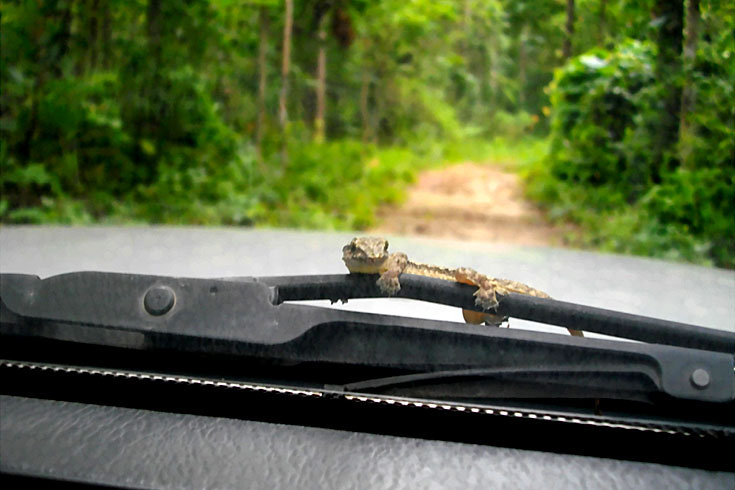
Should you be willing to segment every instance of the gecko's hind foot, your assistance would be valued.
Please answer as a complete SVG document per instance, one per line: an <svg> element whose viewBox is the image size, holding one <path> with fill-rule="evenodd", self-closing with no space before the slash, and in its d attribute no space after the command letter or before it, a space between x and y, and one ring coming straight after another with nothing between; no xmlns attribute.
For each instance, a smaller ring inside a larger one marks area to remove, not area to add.
<svg viewBox="0 0 735 490"><path fill-rule="evenodd" d="M499 327L505 322L508 321L509 317L497 315L486 313L485 315L484 322L486 326Z"/></svg>

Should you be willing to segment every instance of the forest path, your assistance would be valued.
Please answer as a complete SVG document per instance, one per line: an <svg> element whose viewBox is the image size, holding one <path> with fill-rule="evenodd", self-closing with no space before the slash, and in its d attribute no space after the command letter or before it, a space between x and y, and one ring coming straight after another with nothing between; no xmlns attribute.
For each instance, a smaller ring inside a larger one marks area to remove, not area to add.
<svg viewBox="0 0 735 490"><path fill-rule="evenodd" d="M538 246L563 245L565 230L547 223L539 209L524 198L521 180L516 174L503 170L500 165L466 162L438 169L425 171L419 174L416 182L408 189L406 201L400 205L383 207L378 212L378 225L370 231L374 234L418 235L430 237Z"/></svg>

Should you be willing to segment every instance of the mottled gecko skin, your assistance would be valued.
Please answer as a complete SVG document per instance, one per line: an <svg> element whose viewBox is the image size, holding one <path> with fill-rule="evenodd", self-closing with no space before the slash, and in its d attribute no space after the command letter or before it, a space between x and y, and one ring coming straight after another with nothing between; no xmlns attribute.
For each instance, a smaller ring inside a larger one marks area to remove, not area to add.
<svg viewBox="0 0 735 490"><path fill-rule="evenodd" d="M477 286L478 290L474 293L476 305L486 311L482 312L463 310L463 316L466 322L476 324L485 323L489 325L499 325L505 319L486 310L494 310L498 305L496 294L519 293L544 298L549 298L548 294L516 281L489 277L469 268L449 268L410 261L404 252L388 253L388 241L379 237L361 237L352 239L343 249L343 259L350 273L380 274L377 284L382 291L391 296L400 290L399 276L403 273L414 274ZM573 336L583 336L581 331L568 329Z"/></svg>

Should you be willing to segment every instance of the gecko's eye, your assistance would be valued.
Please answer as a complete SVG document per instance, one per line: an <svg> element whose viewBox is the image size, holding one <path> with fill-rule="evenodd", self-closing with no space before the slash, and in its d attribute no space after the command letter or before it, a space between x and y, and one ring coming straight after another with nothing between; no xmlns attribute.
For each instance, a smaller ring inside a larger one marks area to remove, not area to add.
<svg viewBox="0 0 735 490"><path fill-rule="evenodd" d="M384 243L384 245L383 250L386 251L388 250L389 244L387 240Z"/></svg>

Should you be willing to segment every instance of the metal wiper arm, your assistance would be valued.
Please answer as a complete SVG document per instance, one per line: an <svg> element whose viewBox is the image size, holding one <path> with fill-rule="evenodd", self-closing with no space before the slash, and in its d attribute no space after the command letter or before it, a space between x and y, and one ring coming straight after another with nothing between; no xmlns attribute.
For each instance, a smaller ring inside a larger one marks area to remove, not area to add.
<svg viewBox="0 0 735 490"><path fill-rule="evenodd" d="M730 353L735 355L735 333L698 326L544 298L512 293L504 296L498 295L499 305L496 312L500 315L645 342ZM321 299L340 300L385 296L376 285L377 276L360 274L341 275L264 277L259 280L274 287L277 291L275 302ZM474 303L474 286L423 276L403 274L401 278L401 289L395 296L427 301L480 311Z"/></svg>
<svg viewBox="0 0 735 490"><path fill-rule="evenodd" d="M603 365L609 372L633 370L652 380L645 389L676 398L709 402L731 402L735 397L732 354L661 345L611 341L505 329L486 328L470 325L354 312L284 303L296 299L341 299L377 296L373 276L318 276L218 279L197 279L91 272L58 275L42 280L34 276L0 273L0 332L6 340L46 340L98 347L121 347L142 353L160 353L183 352L212 357L225 356L290 365L297 363L321 363L362 369L360 379L367 379L373 371L416 374L442 371L531 369L542 368L550 372L568 370L570 365L593 378ZM408 276L402 278L402 296L472 307L472 288L448 282ZM501 300L501 308L533 308L526 298L509 296ZM729 337L713 339L726 347ZM13 355L12 349L3 348L3 355ZM638 381L629 389L640 390Z"/></svg>

